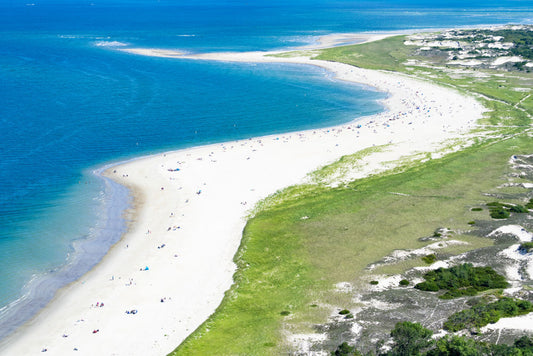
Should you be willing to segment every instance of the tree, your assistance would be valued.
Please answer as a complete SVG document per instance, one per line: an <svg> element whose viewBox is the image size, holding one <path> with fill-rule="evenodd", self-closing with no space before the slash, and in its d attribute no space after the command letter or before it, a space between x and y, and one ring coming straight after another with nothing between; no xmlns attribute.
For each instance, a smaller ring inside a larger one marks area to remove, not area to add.
<svg viewBox="0 0 533 356"><path fill-rule="evenodd" d="M475 341L464 337L456 336L450 337L444 337L439 339L436 343L436 348L431 350L427 354L427 356L476 356L486 354L485 350L483 350L483 345L479 344Z"/></svg>
<svg viewBox="0 0 533 356"><path fill-rule="evenodd" d="M334 356L360 356L361 354L356 350L355 346L351 346L346 342L344 342L338 346L336 350L331 354Z"/></svg>
<svg viewBox="0 0 533 356"><path fill-rule="evenodd" d="M425 328L420 323L405 322L398 322L390 334L394 341L391 351L387 354L395 356L415 356L420 355L421 350L429 347L434 343L431 339L433 332Z"/></svg>

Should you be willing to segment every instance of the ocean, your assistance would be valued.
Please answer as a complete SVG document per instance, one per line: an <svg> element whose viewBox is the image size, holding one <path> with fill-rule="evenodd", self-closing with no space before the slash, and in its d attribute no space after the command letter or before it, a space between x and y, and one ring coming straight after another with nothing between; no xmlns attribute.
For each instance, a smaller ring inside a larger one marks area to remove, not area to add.
<svg viewBox="0 0 533 356"><path fill-rule="evenodd" d="M370 88L336 80L323 69L300 65L221 63L139 56L118 51L117 48L136 47L175 49L191 53L285 49L315 43L319 36L333 33L390 31L533 22L532 1L498 1L470 2L467 6L458 1L425 2L421 1L292 1L288 4L280 1L149 1L145 0L75 1L4 0L0 5L0 234L0 338L5 336L43 307L59 288L77 279L96 264L126 229L121 213L130 204L126 189L93 174L104 166L143 155L217 142L340 124L383 110L378 101L386 95Z"/></svg>

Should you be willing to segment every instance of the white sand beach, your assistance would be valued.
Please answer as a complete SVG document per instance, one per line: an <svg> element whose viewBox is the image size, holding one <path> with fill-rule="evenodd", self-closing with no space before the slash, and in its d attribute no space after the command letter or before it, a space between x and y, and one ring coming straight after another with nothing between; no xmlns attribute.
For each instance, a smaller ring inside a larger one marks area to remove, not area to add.
<svg viewBox="0 0 533 356"><path fill-rule="evenodd" d="M360 177L390 167L390 162L418 152L435 152L448 139L465 137L482 115L483 107L475 100L452 90L399 75L360 69L338 63L313 61L308 58L283 58L265 57L265 53L221 53L193 57L200 59L255 62L275 61L318 65L334 73L340 79L367 84L390 94L384 103L388 108L386 112L336 127L276 135L198 147L146 157L113 167L106 172L107 176L129 187L135 197L129 230L96 267L78 281L63 289L41 313L3 344L0 350L0 355L35 355L46 349L46 355L163 355L173 350L216 309L231 284L235 266L232 260L239 245L247 214L259 200L285 187L305 181L308 173L345 155L376 145L391 144L383 151L369 156L350 174L350 178ZM146 55L161 55L161 51L143 50L135 53ZM166 57L178 56L165 50Z"/></svg>

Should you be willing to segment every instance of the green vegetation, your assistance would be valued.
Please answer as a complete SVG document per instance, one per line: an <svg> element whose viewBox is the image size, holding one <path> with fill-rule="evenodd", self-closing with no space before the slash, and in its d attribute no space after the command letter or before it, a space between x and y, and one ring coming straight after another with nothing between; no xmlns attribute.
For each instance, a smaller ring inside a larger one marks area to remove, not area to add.
<svg viewBox="0 0 533 356"><path fill-rule="evenodd" d="M521 243L519 247L519 250L524 253L528 253L532 251L533 249L533 242L523 242L525 243Z"/></svg>
<svg viewBox="0 0 533 356"><path fill-rule="evenodd" d="M355 346L350 346L348 343L344 342L338 346L336 350L331 353L334 356L356 356L363 355L358 351L356 350Z"/></svg>
<svg viewBox="0 0 533 356"><path fill-rule="evenodd" d="M472 208L469 210L474 211L483 211L483 209L479 207L474 207L476 208Z"/></svg>
<svg viewBox="0 0 533 356"><path fill-rule="evenodd" d="M494 219L505 219L510 217L510 213L504 209L500 207L496 207L498 208L490 209L490 216Z"/></svg>
<svg viewBox="0 0 533 356"><path fill-rule="evenodd" d="M406 279L402 279L401 281L400 279L399 285L402 286L407 286L411 283Z"/></svg>
<svg viewBox="0 0 533 356"><path fill-rule="evenodd" d="M528 213L528 209L521 205L515 205L505 204L497 202L492 202L487 204L490 212L490 216L495 219L505 219L509 217L511 212L514 213Z"/></svg>
<svg viewBox="0 0 533 356"><path fill-rule="evenodd" d="M521 205L514 205L509 208L510 212L519 213L528 213L528 209Z"/></svg>
<svg viewBox="0 0 533 356"><path fill-rule="evenodd" d="M435 254L430 254L421 258L425 263L429 265L434 263L437 259L437 258Z"/></svg>
<svg viewBox="0 0 533 356"><path fill-rule="evenodd" d="M370 69L381 69L397 71L402 70L403 64L407 59L415 56L414 48L402 45L407 36L395 36L380 41L365 43L366 44L335 47L323 51L315 58L321 60L328 60L351 64L358 63L355 65Z"/></svg>
<svg viewBox="0 0 533 356"><path fill-rule="evenodd" d="M504 277L498 274L491 267L475 267L469 263L460 265L449 268L439 268L435 270L427 272L424 276L426 281L415 285L415 288L424 291L431 291L435 292L441 290L447 290L447 292L439 297L442 299L451 299L463 296L472 296L481 291L498 288L505 288L509 286Z"/></svg>
<svg viewBox="0 0 533 356"><path fill-rule="evenodd" d="M377 285L380 283L378 281L374 280L370 281L370 284L373 285Z"/></svg>
<svg viewBox="0 0 533 356"><path fill-rule="evenodd" d="M389 351L382 353L377 350L378 355L383 356L491 356L529 356L533 355L533 339L527 336L523 336L515 340L512 346L503 344L493 344L468 338L464 336L448 335L431 341L432 332L418 323L404 322L399 322L391 332L393 343ZM354 355L358 356L363 355L355 346L350 346L347 342L343 342L332 354L345 356ZM366 355L375 355L371 352Z"/></svg>
<svg viewBox="0 0 533 356"><path fill-rule="evenodd" d="M431 337L434 333L432 331L425 328L420 324L406 321L397 323L395 327L391 332L390 335L394 341L392 348L388 354L391 355L419 355L421 351L429 347L433 344Z"/></svg>
<svg viewBox="0 0 533 356"><path fill-rule="evenodd" d="M465 329L475 328L479 328L489 324L490 323L496 323L500 318L517 316L526 314L533 311L533 304L528 301L504 297L493 303L475 305L471 308L452 314L444 324L444 329L453 332Z"/></svg>
<svg viewBox="0 0 533 356"><path fill-rule="evenodd" d="M526 205L524 206L528 209L533 209L533 199L530 199Z"/></svg>

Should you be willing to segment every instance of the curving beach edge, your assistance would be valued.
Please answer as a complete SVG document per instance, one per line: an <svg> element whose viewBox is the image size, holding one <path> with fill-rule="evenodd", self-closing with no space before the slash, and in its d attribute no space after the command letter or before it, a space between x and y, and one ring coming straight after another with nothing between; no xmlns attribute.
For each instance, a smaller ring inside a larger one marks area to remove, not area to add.
<svg viewBox="0 0 533 356"><path fill-rule="evenodd" d="M252 53L223 53L187 57L208 60L293 63L319 66L335 74L338 79L365 84L390 94L384 103L388 111L336 127L281 134L192 148L145 157L112 167L103 174L129 188L133 197L134 207L128 213L131 221L128 231L97 266L79 280L60 291L54 301L5 343L0 350L1 355L39 355L46 348L47 354L62 355L78 350L77 354L160 355L170 352L213 313L230 287L235 269L233 258L239 245L247 216L257 202L284 187L304 182L309 173L348 154L352 154L369 147L387 145L381 151L365 157L361 165L350 174L350 180L391 168L390 163L419 152L432 152L437 156L445 144L456 138L466 139L485 109L480 103L453 90L397 74L362 69L339 63L313 60L308 57L279 58L256 52ZM165 56L176 57L182 56L166 51ZM141 54L152 55L149 51Z"/></svg>

